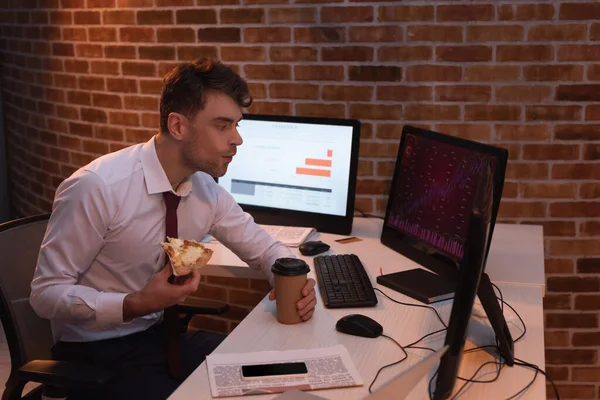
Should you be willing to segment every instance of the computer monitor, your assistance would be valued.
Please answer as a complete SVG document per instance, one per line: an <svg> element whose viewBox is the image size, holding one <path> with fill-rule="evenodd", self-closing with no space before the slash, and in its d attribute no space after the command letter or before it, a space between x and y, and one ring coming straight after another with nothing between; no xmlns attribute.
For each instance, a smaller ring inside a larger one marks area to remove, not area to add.
<svg viewBox="0 0 600 400"><path fill-rule="evenodd" d="M470 215L463 255L458 272L456 289L445 341L448 351L442 356L438 370L433 400L440 400L449 398L452 393L458 374L469 323L475 298L478 292L483 274L488 240L490 233L493 196L492 168L488 164L483 170L479 177L473 206Z"/></svg>
<svg viewBox="0 0 600 400"><path fill-rule="evenodd" d="M382 243L436 273L453 278L463 257L471 210L476 192L477 180L484 166L491 165L493 176L493 199L489 242L492 235L501 198L508 155L507 150L476 142L410 126L404 126L391 187L381 237Z"/></svg>
<svg viewBox="0 0 600 400"><path fill-rule="evenodd" d="M345 234L351 233L354 210L360 134L360 121L344 119L244 114L238 129L244 143L240 146L225 175L218 179L218 183L233 195L238 204L260 224L313 227L322 232Z"/></svg>

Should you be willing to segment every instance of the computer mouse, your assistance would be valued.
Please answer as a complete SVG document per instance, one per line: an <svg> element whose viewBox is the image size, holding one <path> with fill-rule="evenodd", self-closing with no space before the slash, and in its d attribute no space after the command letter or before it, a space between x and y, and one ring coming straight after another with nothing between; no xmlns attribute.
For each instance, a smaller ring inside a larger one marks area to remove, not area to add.
<svg viewBox="0 0 600 400"><path fill-rule="evenodd" d="M330 246L325 243L321 241L306 241L299 245L299 250L302 255L308 255L310 256L319 254L329 250Z"/></svg>
<svg viewBox="0 0 600 400"><path fill-rule="evenodd" d="M380 336L383 332L383 328L379 323L367 316L359 314L351 314L343 317L336 322L336 330L340 332L356 336L375 338Z"/></svg>

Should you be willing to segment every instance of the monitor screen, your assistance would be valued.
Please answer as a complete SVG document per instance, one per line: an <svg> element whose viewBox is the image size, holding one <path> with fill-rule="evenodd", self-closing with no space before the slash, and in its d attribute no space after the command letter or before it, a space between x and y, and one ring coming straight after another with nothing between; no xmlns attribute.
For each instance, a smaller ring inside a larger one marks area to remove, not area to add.
<svg viewBox="0 0 600 400"><path fill-rule="evenodd" d="M492 230L499 205L503 186L507 155L506 150L471 141L408 126L405 126L396 162L396 166L390 191L382 236L382 242L426 267L439 273L441 268L456 270L464 254L467 233L479 177L485 165L491 165L494 176L494 203L492 211Z"/></svg>
<svg viewBox="0 0 600 400"><path fill-rule="evenodd" d="M351 120L300 117L286 117L245 114L238 129L243 141L225 175L218 180L219 184L232 194L235 200L259 222L280 225L294 225L313 226L324 232L335 230L334 221L346 220L353 215L360 130L359 121Z"/></svg>

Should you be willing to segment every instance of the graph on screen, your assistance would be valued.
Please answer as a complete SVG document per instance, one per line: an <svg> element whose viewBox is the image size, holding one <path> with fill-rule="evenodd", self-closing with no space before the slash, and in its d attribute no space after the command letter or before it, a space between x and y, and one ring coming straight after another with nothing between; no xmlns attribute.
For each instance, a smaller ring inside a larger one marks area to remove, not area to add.
<svg viewBox="0 0 600 400"><path fill-rule="evenodd" d="M394 201L387 221L397 229L425 241L437 249L458 259L462 258L471 209L476 191L474 186L484 166L492 161L485 155L432 140L407 134L402 151L400 165L401 170L397 177L394 189Z"/></svg>

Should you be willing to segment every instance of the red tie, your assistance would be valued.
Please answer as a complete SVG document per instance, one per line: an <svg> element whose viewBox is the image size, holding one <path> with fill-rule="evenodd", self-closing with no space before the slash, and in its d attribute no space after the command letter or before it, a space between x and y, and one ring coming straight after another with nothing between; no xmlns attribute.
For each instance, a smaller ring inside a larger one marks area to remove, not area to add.
<svg viewBox="0 0 600 400"><path fill-rule="evenodd" d="M167 362L168 372L171 377L177 381L181 381L181 360L180 337L180 323L178 314L175 306L167 308L164 312L164 320L163 324L165 333L166 340ZM164 192L163 196L166 207L166 236L174 238L178 238L178 231L177 208L181 199L182 198L170 192Z"/></svg>

